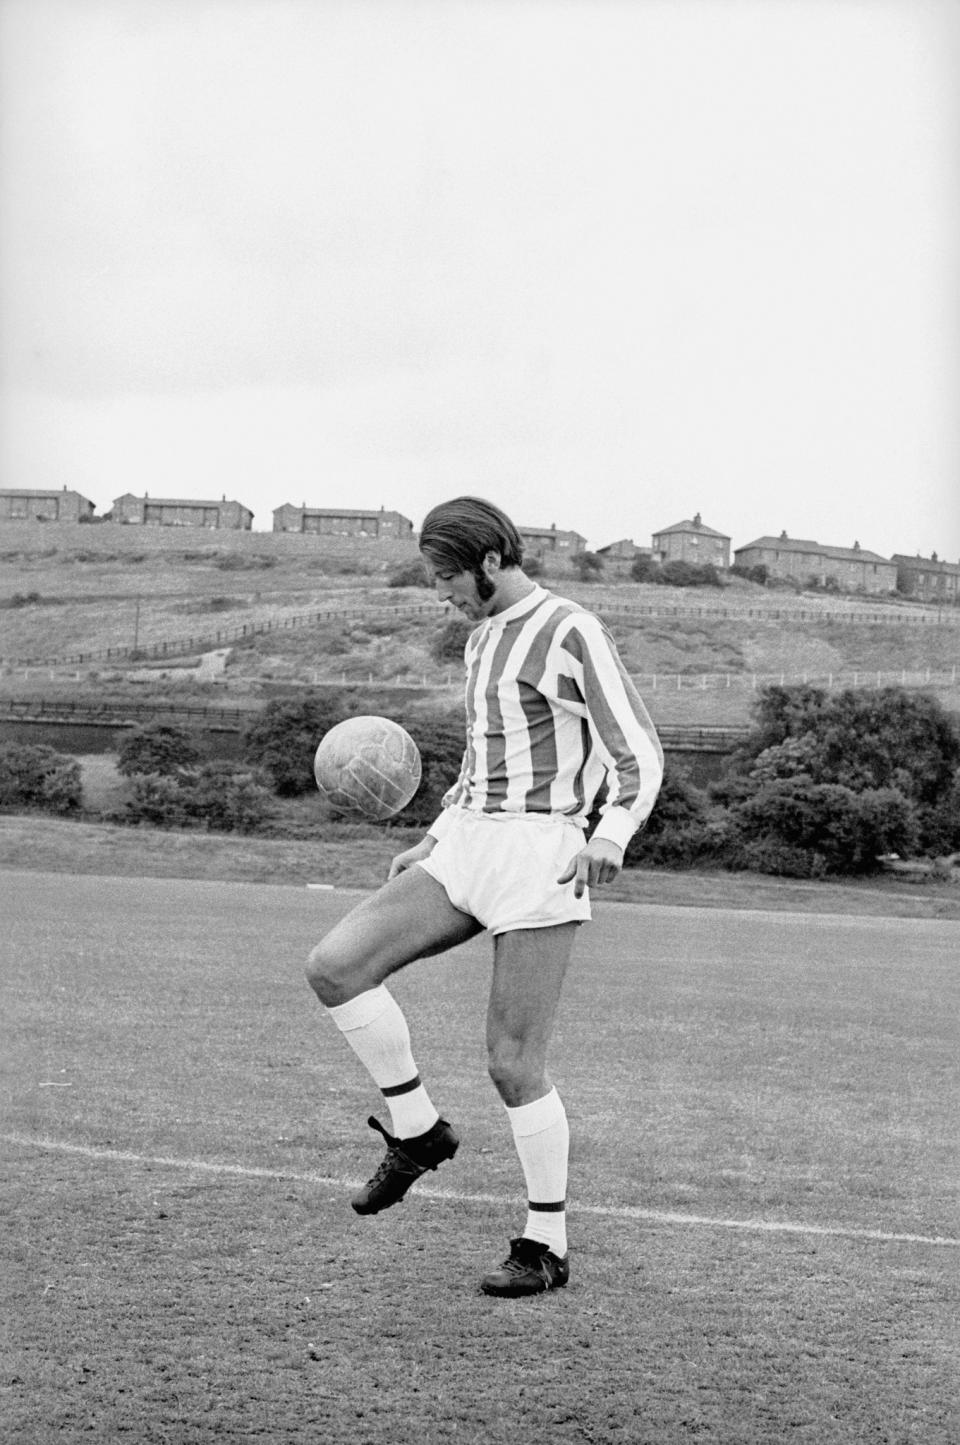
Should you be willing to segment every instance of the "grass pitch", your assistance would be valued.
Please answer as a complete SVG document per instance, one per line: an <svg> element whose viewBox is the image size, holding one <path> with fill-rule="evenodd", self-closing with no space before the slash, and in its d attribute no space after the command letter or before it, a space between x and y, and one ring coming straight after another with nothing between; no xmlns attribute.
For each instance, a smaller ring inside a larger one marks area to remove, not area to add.
<svg viewBox="0 0 960 1445"><path fill-rule="evenodd" d="M3 1232L0 1249L7 1336L0 1430L8 1441L287 1442L665 1445L687 1441L952 1445L960 1436L955 1364L960 1354L959 926L943 921L758 913L607 904L581 936L551 1060L571 1120L571 1286L555 1296L514 1302L483 1298L476 1283L523 1221L522 1185L502 1108L486 1078L482 1037L490 951L483 939L396 978L425 1082L464 1137L458 1157L383 1217L358 1220L347 1198L380 1158L379 1142L364 1123L378 1096L301 979L308 947L354 900L342 894L254 884L3 872Z"/></svg>

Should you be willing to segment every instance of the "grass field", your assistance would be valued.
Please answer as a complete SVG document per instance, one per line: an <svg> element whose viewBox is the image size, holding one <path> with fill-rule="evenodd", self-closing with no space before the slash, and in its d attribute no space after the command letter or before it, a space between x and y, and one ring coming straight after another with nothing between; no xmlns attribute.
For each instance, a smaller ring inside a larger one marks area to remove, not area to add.
<svg viewBox="0 0 960 1445"><path fill-rule="evenodd" d="M224 881L3 871L2 1132L5 1225L0 1250L6 1341L0 1425L4 1441L266 1442L671 1445L675 1442L952 1445L960 1438L960 1209L958 924L940 920L606 904L580 939L551 1061L571 1119L571 1287L557 1296L509 1303L479 1296L476 1284L522 1221L522 1191L502 1109L485 1075L481 1026L490 955L484 939L400 975L394 988L413 1022L418 1059L431 1092L464 1136L457 1159L384 1217L358 1220L347 1197L380 1156L365 1120L378 1098L302 981L302 961L315 938L354 901L347 893Z"/></svg>

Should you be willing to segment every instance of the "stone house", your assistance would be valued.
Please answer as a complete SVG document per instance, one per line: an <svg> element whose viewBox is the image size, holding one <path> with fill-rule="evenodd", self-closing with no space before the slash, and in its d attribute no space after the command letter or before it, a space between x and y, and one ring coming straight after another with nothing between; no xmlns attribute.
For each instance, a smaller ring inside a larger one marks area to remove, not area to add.
<svg viewBox="0 0 960 1445"><path fill-rule="evenodd" d="M917 555L912 558L904 554L894 554L892 560L897 566L897 589L903 594L923 601L953 603L960 603L960 564L950 563L939 560L934 552L928 560Z"/></svg>
<svg viewBox="0 0 960 1445"><path fill-rule="evenodd" d="M743 566L765 565L770 576L792 581L804 586L821 586L834 585L845 591L859 591L871 594L889 594L897 588L897 567L895 563L861 547L858 541L850 548L827 546L811 540L789 538L784 530L779 537L764 536L736 550L734 556L737 564Z"/></svg>
<svg viewBox="0 0 960 1445"><path fill-rule="evenodd" d="M524 526L518 524L517 529L520 533L527 553L540 559L549 556L563 555L574 556L585 550L586 538L577 532L558 529L555 523L548 527Z"/></svg>
<svg viewBox="0 0 960 1445"><path fill-rule="evenodd" d="M77 492L65 486L61 490L31 489L0 489L0 522L35 521L45 521L77 523L83 520L92 520L95 510L95 504Z"/></svg>
<svg viewBox="0 0 960 1445"><path fill-rule="evenodd" d="M110 519L117 523L185 527L201 529L251 530L254 513L248 507L223 495L219 501L190 499L152 498L146 493L140 498L128 493L114 500Z"/></svg>
<svg viewBox="0 0 960 1445"><path fill-rule="evenodd" d="M273 510L273 531L348 537L404 539L413 537L413 522L398 512L384 509L370 510L343 508L310 508L305 503L299 506L286 504Z"/></svg>
<svg viewBox="0 0 960 1445"><path fill-rule="evenodd" d="M698 511L692 519L680 521L652 535L652 554L660 563L677 560L700 565L711 564L718 568L727 569L730 564L730 537L705 525Z"/></svg>

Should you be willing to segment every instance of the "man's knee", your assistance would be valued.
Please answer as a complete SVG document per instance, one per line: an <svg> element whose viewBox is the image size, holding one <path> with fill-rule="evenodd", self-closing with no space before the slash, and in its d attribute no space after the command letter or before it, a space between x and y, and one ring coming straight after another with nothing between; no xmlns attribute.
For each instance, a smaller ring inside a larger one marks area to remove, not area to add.
<svg viewBox="0 0 960 1445"><path fill-rule="evenodd" d="M523 1041L508 1036L492 1042L488 1048L488 1072L503 1102L509 1107L515 1107L537 1097L543 1091L544 1063L539 1054L533 1055L524 1046Z"/></svg>
<svg viewBox="0 0 960 1445"><path fill-rule="evenodd" d="M349 970L342 955L328 945L327 940L322 940L309 954L306 969L307 982L323 1004L328 1007L333 1007L347 1001L355 990L348 985Z"/></svg>

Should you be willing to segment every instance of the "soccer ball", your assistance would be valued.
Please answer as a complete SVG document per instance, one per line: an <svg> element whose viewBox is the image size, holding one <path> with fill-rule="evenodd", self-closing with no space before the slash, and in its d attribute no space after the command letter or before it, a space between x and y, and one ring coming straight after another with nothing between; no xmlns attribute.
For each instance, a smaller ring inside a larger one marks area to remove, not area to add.
<svg viewBox="0 0 960 1445"><path fill-rule="evenodd" d="M379 716L357 716L337 724L324 735L316 751L314 762L314 774L320 794L332 811L375 821L384 820L396 814L411 800L420 783L422 772L421 759L415 742L400 725L388 718Z"/></svg>

